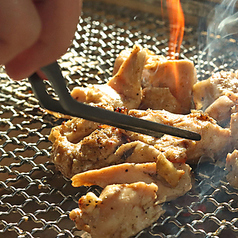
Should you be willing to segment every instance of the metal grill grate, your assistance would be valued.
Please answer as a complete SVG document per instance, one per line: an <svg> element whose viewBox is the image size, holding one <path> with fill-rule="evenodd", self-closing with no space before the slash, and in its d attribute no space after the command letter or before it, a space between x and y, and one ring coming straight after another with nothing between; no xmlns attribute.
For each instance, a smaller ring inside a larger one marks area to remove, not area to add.
<svg viewBox="0 0 238 238"><path fill-rule="evenodd" d="M25 80L18 82L11 81L1 68L0 113L0 231L0 236L11 237L85 237L82 232L76 230L73 223L68 218L69 211L76 207L78 199L89 191L99 194L98 188L92 187L73 188L70 181L57 172L50 160L50 154L51 144L47 138L53 126L59 125L62 121L42 111L32 93L29 83ZM90 83L105 83L111 75L114 60L119 52L126 47L132 47L136 42L154 51L158 54L167 55L168 32L167 23L152 14L134 11L126 8L112 6L90 1L85 1L83 15L73 42L72 46L60 61L63 73L68 82L69 88L79 85L86 86ZM224 165L222 161L215 164L211 162L201 163L194 167L194 188L184 196L172 202L165 204L166 212L155 224L139 233L136 238L153 237L238 237L238 193L228 185L225 179ZM199 79L207 78L214 70L236 68L236 61L230 57L230 64L224 65L219 56L207 64L202 55L200 67L198 69L198 54L201 55L198 48L197 40L201 38L205 42L206 34L197 32L197 28L187 26L182 47L181 58L192 59L197 66ZM230 42L236 48L236 42Z"/></svg>

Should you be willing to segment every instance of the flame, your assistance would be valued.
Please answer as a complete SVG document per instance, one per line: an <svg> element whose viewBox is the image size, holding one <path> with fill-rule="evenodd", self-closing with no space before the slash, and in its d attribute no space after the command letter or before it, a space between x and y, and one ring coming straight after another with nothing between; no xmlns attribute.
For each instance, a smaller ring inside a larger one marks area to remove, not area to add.
<svg viewBox="0 0 238 238"><path fill-rule="evenodd" d="M184 31L185 20L184 19L184 14L181 5L180 0L166 0L166 4L167 6L170 24L170 32L169 47L168 56L172 59L178 59L181 44L183 39Z"/></svg>
<svg viewBox="0 0 238 238"><path fill-rule="evenodd" d="M169 66L166 70L171 72L173 76L175 85L174 94L177 95L179 94L179 75L178 62L174 60L179 59L180 48L183 39L184 33L184 28L185 24L184 15L181 5L180 0L166 0L166 3L168 14L170 26L170 35L169 44L168 55L171 60L169 63L170 67Z"/></svg>

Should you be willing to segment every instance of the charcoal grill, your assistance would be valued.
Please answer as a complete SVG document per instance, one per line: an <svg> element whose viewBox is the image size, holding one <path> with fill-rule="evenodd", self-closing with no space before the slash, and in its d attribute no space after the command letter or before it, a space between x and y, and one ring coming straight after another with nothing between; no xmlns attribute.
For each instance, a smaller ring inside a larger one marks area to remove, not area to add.
<svg viewBox="0 0 238 238"><path fill-rule="evenodd" d="M48 139L51 128L62 123L62 119L58 119L42 110L34 97L29 83L25 80L16 82L9 79L1 67L0 72L1 79L0 84L0 195L0 237L87 237L82 231L78 231L68 217L69 211L77 207L78 199L91 190L98 195L101 190L97 187L89 187L73 188L69 179L62 176L54 167L50 159L51 144ZM69 50L59 61L70 89L77 85L86 86L90 83L104 84L112 74L114 60L120 51L137 43L154 51L158 54L167 55L169 34L168 27L168 22L160 17L156 9L160 9L160 1L146 0L148 8L144 8L141 0L136 5L126 0L127 6L111 5L109 0L104 2L88 0L84 2L83 14L77 29L73 43ZM194 182L193 189L184 196L164 205L165 213L156 223L134 236L138 238L157 237L227 237L231 238L238 237L238 192L229 186L225 178L224 161L225 157L217 162L209 161L201 162L193 168L194 176ZM194 61L200 80L207 78L212 72L222 69L228 70L237 68L237 61L230 56L226 64L219 58L219 54L208 63L201 50L205 44L207 35L203 28L199 27L199 22L206 22L207 13L214 5L210 3L206 5L204 1L190 1L190 6L187 2L183 1L186 17L186 29L180 57ZM228 40L227 44L237 48L236 40Z"/></svg>

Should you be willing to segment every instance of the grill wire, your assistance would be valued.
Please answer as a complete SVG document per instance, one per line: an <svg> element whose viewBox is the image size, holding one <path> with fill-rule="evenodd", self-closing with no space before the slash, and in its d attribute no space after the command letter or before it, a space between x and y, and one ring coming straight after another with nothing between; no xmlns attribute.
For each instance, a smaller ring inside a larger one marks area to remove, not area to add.
<svg viewBox="0 0 238 238"><path fill-rule="evenodd" d="M87 237L81 231L77 231L73 223L68 217L69 212L77 206L77 202L80 197L90 191L99 195L100 189L94 186L90 187L73 188L70 181L61 175L50 161L50 154L51 144L48 139L51 128L62 123L62 119L58 119L42 111L32 93L29 83L25 80L18 82L11 81L4 72L3 67L0 72L0 170L0 237ZM66 78L70 89L77 85L86 86L90 83L105 83L111 75L115 58L120 51L137 43L154 51L158 54L166 55L168 48L168 26L166 22L151 14L114 6L109 4L105 5L92 1L85 1L83 15L80 21L72 46L59 62ZM155 224L136 235L137 238L154 237L226 237L232 238L238 236L238 192L230 187L225 178L224 158L217 162L206 160L193 167L193 174L194 180L193 189L184 196L164 205L166 212ZM219 57L214 57L211 62L207 63L204 55L199 50L204 42L207 35L203 32L199 32L192 26L187 25L180 57L194 61L198 71L199 80L206 78L215 70L237 68L236 61L231 57L226 65ZM202 57L198 69L198 54ZM233 46L238 47L234 41L229 41ZM198 47L198 38L201 43Z"/></svg>

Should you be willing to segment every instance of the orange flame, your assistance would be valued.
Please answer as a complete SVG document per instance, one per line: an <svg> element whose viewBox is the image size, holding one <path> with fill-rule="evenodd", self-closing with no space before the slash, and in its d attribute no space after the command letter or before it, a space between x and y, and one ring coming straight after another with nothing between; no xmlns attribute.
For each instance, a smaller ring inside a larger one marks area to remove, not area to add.
<svg viewBox="0 0 238 238"><path fill-rule="evenodd" d="M180 0L166 0L166 4L167 6L170 24L170 34L169 47L168 56L172 59L178 59L180 50L180 47L182 43L184 32L184 24L185 26L184 14L181 5Z"/></svg>

